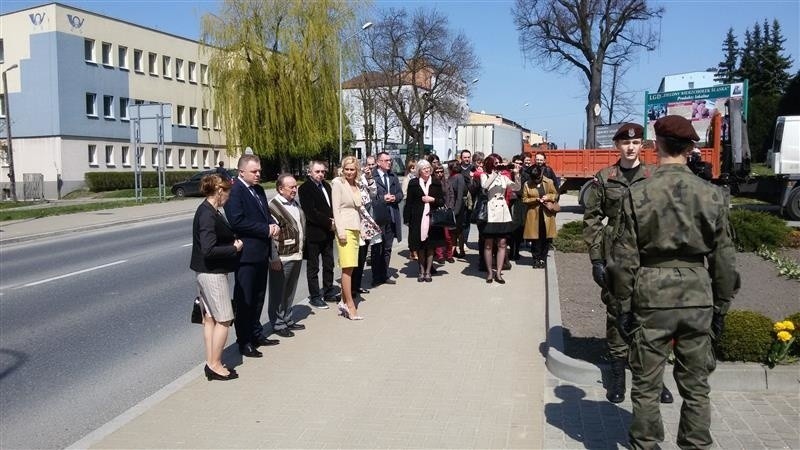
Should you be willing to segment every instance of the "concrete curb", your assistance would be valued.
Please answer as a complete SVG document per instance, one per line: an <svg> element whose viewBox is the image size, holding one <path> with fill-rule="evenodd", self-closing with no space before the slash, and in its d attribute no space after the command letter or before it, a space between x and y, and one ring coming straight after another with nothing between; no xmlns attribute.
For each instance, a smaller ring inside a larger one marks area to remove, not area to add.
<svg viewBox="0 0 800 450"><path fill-rule="evenodd" d="M547 339L546 368L555 376L565 381L587 385L602 383L604 371L608 369L607 365L599 366L569 357L564 353L563 328L560 309L560 301L557 271L553 250L548 253L546 268L546 313ZM709 380L713 390L755 392L765 391L785 393L797 393L800 388L800 367L796 365L771 368L764 365L755 363L736 363L718 362L716 370L712 374ZM672 365L667 365L663 381L671 388L675 388L672 373ZM627 371L628 383L630 383L630 375Z"/></svg>

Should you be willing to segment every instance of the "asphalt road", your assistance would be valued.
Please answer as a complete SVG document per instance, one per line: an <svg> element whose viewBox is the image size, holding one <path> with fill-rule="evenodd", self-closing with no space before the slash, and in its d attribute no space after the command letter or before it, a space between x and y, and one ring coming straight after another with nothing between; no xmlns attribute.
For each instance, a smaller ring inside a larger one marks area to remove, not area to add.
<svg viewBox="0 0 800 450"><path fill-rule="evenodd" d="M203 362L203 347L200 327L189 322L191 300L195 294L193 274L188 268L191 240L191 215L175 219L114 227L103 230L14 245L5 245L0 251L2 270L0 277L0 448L62 448L76 441ZM297 295L300 300L308 294L303 273ZM229 354L239 354L229 347Z"/></svg>

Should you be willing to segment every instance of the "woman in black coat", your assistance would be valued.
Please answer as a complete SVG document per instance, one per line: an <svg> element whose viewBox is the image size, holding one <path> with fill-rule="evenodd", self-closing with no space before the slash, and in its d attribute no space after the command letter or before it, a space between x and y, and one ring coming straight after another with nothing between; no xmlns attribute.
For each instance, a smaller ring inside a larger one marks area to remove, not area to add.
<svg viewBox="0 0 800 450"><path fill-rule="evenodd" d="M408 193L406 199L409 216L409 237L408 241L410 250L417 252L419 268L418 282L431 282L431 268L436 247L445 245L445 238L443 228L431 225L430 218L430 212L445 205L445 197L442 184L432 176L432 168L429 162L422 160L417 163L418 177L409 182Z"/></svg>

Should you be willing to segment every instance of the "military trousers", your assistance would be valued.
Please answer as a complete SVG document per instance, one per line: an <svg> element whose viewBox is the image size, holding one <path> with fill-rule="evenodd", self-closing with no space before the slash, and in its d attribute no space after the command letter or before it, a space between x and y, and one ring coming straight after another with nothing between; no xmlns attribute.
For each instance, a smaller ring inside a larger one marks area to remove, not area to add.
<svg viewBox="0 0 800 450"><path fill-rule="evenodd" d="M714 308L708 307L669 308L665 309L640 309L634 311L639 327L634 333L629 352L629 363L632 374L632 387L631 394L633 417L629 432L631 447L635 449L653 449L664 439L664 430L660 410L660 394L662 389L664 368L672 348L675 358L673 375L683 401L677 435L677 444L679 448L705 449L712 445L710 430L710 409L708 376L716 368L716 360L713 352L710 328Z"/></svg>
<svg viewBox="0 0 800 450"><path fill-rule="evenodd" d="M627 359L628 355L628 345L622 337L616 327L616 318L611 312L608 306L610 301L610 292L606 289L602 289L601 294L601 299L606 307L606 341L610 357L613 359Z"/></svg>

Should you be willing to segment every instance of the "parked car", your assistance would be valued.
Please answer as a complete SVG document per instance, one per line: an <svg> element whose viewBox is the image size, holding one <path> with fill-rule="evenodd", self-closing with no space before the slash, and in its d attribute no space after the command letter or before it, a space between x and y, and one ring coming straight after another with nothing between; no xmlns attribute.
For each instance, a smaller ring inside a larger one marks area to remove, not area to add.
<svg viewBox="0 0 800 450"><path fill-rule="evenodd" d="M189 178L183 181L173 184L171 191L176 197L196 196L200 196L199 186L201 181L204 176L216 173L216 169L212 169L199 172L193 175ZM226 169L232 182L238 175L238 169Z"/></svg>

